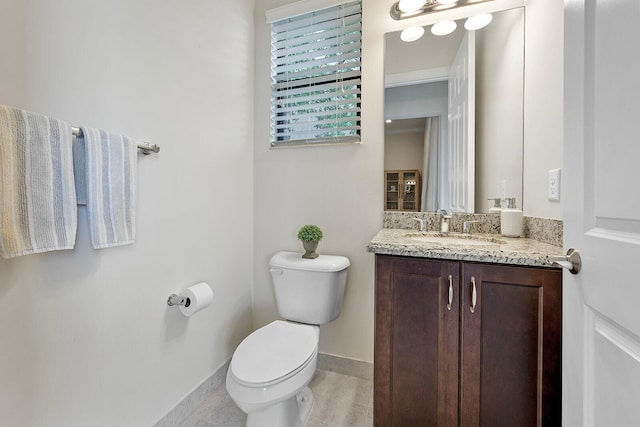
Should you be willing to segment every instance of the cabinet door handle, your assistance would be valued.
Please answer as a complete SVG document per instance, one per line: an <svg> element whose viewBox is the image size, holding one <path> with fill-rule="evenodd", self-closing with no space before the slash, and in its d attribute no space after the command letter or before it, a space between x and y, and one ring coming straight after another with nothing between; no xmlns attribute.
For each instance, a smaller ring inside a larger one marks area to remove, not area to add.
<svg viewBox="0 0 640 427"><path fill-rule="evenodd" d="M453 293L452 275L449 275L448 278L449 283L448 294L448 301L447 308L449 311L452 309Z"/></svg>
<svg viewBox="0 0 640 427"><path fill-rule="evenodd" d="M470 309L471 313L474 313L477 301L477 292L476 288L475 277L471 276L472 292L472 303Z"/></svg>

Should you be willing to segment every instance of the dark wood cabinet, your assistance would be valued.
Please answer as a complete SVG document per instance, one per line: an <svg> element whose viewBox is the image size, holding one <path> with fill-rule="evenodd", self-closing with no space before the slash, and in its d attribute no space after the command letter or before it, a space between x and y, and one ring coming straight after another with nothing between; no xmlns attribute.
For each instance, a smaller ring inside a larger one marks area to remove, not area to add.
<svg viewBox="0 0 640 427"><path fill-rule="evenodd" d="M459 304L453 303L447 307L451 275L452 295L458 300L459 266L458 262L445 262L411 258L376 256L376 302L374 372L375 416L376 426L387 426L446 425L457 425L458 389L459 366L458 362L459 344Z"/></svg>
<svg viewBox="0 0 640 427"><path fill-rule="evenodd" d="M376 286L374 384L374 418L376 426L545 426L560 426L561 412L561 271L550 269L376 255Z"/></svg>
<svg viewBox="0 0 640 427"><path fill-rule="evenodd" d="M398 211L420 211L421 207L421 173L417 170L385 170L385 193L384 198L385 210Z"/></svg>

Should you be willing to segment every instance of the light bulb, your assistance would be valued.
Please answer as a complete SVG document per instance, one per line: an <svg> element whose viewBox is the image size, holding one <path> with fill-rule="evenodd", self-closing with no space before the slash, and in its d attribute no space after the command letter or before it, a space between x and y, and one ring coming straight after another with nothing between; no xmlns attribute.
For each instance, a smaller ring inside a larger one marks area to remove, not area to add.
<svg viewBox="0 0 640 427"><path fill-rule="evenodd" d="M432 34L438 36L442 36L447 35L455 31L457 27L456 21L442 21L433 25L431 29Z"/></svg>
<svg viewBox="0 0 640 427"><path fill-rule="evenodd" d="M400 0L398 4L398 8L403 12L408 13L414 12L420 9L426 2L426 0Z"/></svg>
<svg viewBox="0 0 640 427"><path fill-rule="evenodd" d="M412 42L417 40L421 38L424 34L424 28L420 26L415 26L404 29L401 33L400 37L402 41L408 42Z"/></svg>
<svg viewBox="0 0 640 427"><path fill-rule="evenodd" d="M488 13L486 14L481 14L471 17L467 19L464 25L465 29L471 31L480 29L484 27L489 24L492 20L492 15Z"/></svg>

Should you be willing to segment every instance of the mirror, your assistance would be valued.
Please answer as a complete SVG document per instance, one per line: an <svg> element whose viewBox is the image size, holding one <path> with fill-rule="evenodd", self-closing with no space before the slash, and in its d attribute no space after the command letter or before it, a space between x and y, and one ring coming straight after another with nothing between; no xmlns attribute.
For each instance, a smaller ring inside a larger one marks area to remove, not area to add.
<svg viewBox="0 0 640 427"><path fill-rule="evenodd" d="M392 178L405 171L418 172L420 176L415 187L385 180L385 210L409 210L434 211L445 209L455 212L487 212L494 204L491 198L516 198L517 207L522 208L523 196L524 21L524 7L494 13L489 25L479 30L465 31L464 20L457 21L457 29L447 36L433 36L429 25L421 39L410 43L401 41L400 32L386 33L385 39L385 139L384 168ZM390 192L391 188L400 189L398 196ZM410 208L402 207L404 199L414 202L405 204Z"/></svg>

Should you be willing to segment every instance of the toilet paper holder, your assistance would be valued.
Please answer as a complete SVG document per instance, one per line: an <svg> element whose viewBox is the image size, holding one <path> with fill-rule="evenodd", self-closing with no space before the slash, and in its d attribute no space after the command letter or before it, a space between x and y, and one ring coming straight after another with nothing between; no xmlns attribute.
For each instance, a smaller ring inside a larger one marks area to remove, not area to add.
<svg viewBox="0 0 640 427"><path fill-rule="evenodd" d="M167 305L170 306L182 306L189 307L191 303L191 302L190 298L182 296L180 296L176 294L172 294L168 297L167 301Z"/></svg>

